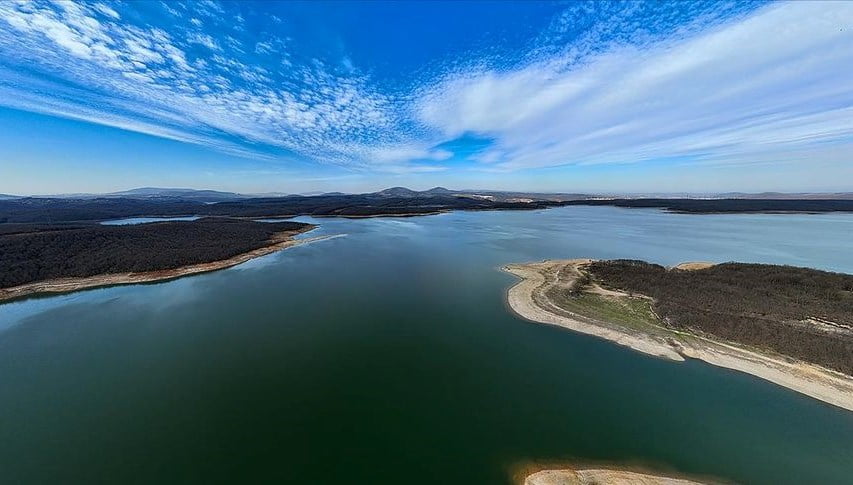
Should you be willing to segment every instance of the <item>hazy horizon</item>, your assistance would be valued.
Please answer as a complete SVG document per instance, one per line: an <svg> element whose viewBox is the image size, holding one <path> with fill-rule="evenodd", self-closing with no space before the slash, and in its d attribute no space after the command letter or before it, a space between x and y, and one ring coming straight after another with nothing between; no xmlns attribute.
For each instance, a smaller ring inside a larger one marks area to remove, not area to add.
<svg viewBox="0 0 853 485"><path fill-rule="evenodd" d="M393 187L601 193L853 192L853 24L853 2L644 3L460 2L385 3L53 2L0 2L0 194L110 193L135 187L182 187L248 193L334 191L361 193Z"/></svg>
<svg viewBox="0 0 853 485"><path fill-rule="evenodd" d="M367 194L400 187L420 192L438 188L461 192L506 193L553 194L579 194L592 196L613 197L623 196L630 197L639 196L706 197L712 197L729 194L758 195L776 193L786 195L806 194L810 195L853 194L853 191L752 191L746 192L742 191L696 192L684 191L680 192L632 191L550 191L532 190L498 189L479 187L447 187L439 185L435 186L414 187L406 186L386 186L357 192L336 190L310 190L296 191L242 192L233 190L189 187L130 187L100 192L89 192L17 193L0 192L3 196L26 197L63 197L109 195L148 189L155 191L208 191L239 194L247 196L278 195L319 195L332 193L355 194Z"/></svg>

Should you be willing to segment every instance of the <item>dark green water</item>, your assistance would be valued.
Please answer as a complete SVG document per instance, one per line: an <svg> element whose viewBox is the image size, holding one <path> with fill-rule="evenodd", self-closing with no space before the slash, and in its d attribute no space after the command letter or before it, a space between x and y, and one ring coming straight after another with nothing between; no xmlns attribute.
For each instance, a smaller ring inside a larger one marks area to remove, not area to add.
<svg viewBox="0 0 853 485"><path fill-rule="evenodd" d="M536 212L459 213L410 219L320 220L321 229L308 235L344 233L348 236L291 249L224 271L158 284L109 288L0 305L0 483L195 483L240 482L406 484L508 484L510 467L527 460L628 462L668 471L713 476L744 483L851 483L853 479L853 414L751 377L698 362L674 363L651 358L596 339L519 319L505 308L504 292L515 280L496 268L505 263L560 257L632 257L668 264L689 260L732 260L788 263L853 273L853 215L676 215L650 210L580 207Z"/></svg>

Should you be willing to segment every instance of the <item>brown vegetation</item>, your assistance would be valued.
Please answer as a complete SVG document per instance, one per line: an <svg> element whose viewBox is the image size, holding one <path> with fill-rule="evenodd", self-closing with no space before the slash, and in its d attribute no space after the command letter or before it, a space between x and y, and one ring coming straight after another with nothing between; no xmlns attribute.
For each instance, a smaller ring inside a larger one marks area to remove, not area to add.
<svg viewBox="0 0 853 485"><path fill-rule="evenodd" d="M757 264L727 263L691 271L678 270L639 261L617 260L592 262L586 269L598 283L628 292L646 295L654 299L654 309L668 327L707 335L790 356L853 375L853 276L795 267Z"/></svg>
<svg viewBox="0 0 853 485"><path fill-rule="evenodd" d="M208 218L195 221L175 221L122 226L90 225L53 226L43 225L10 225L9 231L0 232L0 288L12 287L34 282L65 278L79 278L104 274L159 271L222 260L269 245L276 236L286 231L301 232L313 226L295 222L265 223L229 219Z"/></svg>

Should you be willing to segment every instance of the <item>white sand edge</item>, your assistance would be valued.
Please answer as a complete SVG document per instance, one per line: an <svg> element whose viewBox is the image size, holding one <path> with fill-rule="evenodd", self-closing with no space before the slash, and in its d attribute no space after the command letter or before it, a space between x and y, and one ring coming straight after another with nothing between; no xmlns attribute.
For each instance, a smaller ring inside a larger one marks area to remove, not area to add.
<svg viewBox="0 0 853 485"><path fill-rule="evenodd" d="M666 339L644 334L633 334L610 327L603 327L573 319L552 312L538 305L533 298L534 291L543 291L547 283L542 271L560 264L582 264L592 261L588 259L545 261L538 263L506 265L503 269L521 278L520 282L510 288L507 293L507 301L512 310L524 318L532 321L560 326L578 332L596 336L650 355L682 362L685 357L698 359L714 365L750 374L830 404L853 411L853 377L809 363L777 356L761 354L730 343L725 343L690 334L690 344L682 340Z"/></svg>
<svg viewBox="0 0 853 485"><path fill-rule="evenodd" d="M502 269L521 278L520 282L510 288L507 293L507 301L511 309L520 316L531 321L559 326L578 332L599 337L644 353L663 358L682 362L685 358L664 341L642 334L635 335L612 328L595 325L554 313L539 306L533 299L534 292L545 290L546 280L543 274L543 270L568 263L580 264L592 261L587 259L566 261L545 261L540 263L520 264L507 265Z"/></svg>
<svg viewBox="0 0 853 485"><path fill-rule="evenodd" d="M50 294L63 293L108 286L143 283L161 281L228 268L271 253L292 247L318 241L342 236L342 234L299 239L293 238L302 231L286 231L275 235L272 244L243 253L239 254L228 259L185 266L168 270L131 273L116 273L76 278L62 278L31 283L18 286L0 289L0 302L40 294Z"/></svg>
<svg viewBox="0 0 853 485"><path fill-rule="evenodd" d="M598 469L585 469L581 470L565 469L558 470L545 470L534 473L525 478L524 485L701 485L701 483L689 480L620 470Z"/></svg>

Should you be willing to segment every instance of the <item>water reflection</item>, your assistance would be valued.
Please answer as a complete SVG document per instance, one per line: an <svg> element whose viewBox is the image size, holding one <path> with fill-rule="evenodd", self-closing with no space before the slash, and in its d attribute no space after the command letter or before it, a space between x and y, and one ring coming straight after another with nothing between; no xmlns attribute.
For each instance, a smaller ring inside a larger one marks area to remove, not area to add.
<svg viewBox="0 0 853 485"><path fill-rule="evenodd" d="M355 483L506 483L509 469L524 459L630 461L746 483L842 483L851 476L853 415L755 378L698 362L674 363L654 359L594 338L520 320L506 310L502 296L514 278L496 269L509 262L578 257L643 259L667 265L693 260L773 262L853 273L853 214L801 215L689 215L604 207L572 207L532 212L460 212L416 218L341 219L301 217L294 220L318 224L318 228L300 236L347 235L274 253L233 268L161 283L115 287L0 304L0 469L8 482L57 482L70 474L84 481L155 482L167 475L192 481L317 482Z"/></svg>

